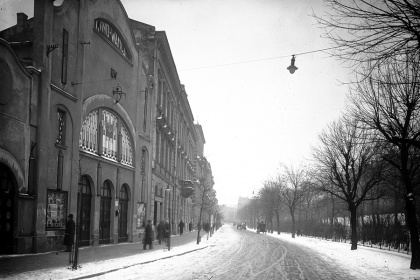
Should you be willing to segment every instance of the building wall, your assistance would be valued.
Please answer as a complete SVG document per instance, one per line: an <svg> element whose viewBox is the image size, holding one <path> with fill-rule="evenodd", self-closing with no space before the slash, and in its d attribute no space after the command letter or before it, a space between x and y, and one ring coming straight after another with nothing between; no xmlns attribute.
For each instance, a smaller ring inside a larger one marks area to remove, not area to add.
<svg viewBox="0 0 420 280"><path fill-rule="evenodd" d="M40 252L61 249L66 214L72 213L79 218L77 194L81 189L79 182L82 175L88 178L91 189L90 208L90 236L88 241L89 245L99 245L101 237L101 189L105 181L111 186L110 213L110 235L106 242L114 243L119 242L120 202L126 202L119 198L122 186L128 190L127 235L124 241L140 241L144 230L144 222L138 224L138 202L147 206L143 215L146 220L151 205L147 201L151 193L151 112L150 108L152 92L141 59L142 55L136 44L127 14L119 1L65 1L61 7L54 7L51 1L36 0L32 28L34 41L22 51L17 48L11 49L9 44L2 42L2 48L8 48L8 52L1 52L0 63L5 60L10 61L14 53L30 55L33 69L32 74L17 62L5 73L13 78L13 84L18 102L1 106L2 113L16 112L14 119L23 119L16 123L4 122L4 131L11 130L9 135L1 134L3 146L0 150L4 154L19 153L8 158L20 159L18 165L9 160L5 163L14 170L19 166L20 172L14 172L21 195L28 194L28 175L31 141L37 144L33 150L36 163L34 197L25 196L25 210L16 210L14 228L29 228L28 232L16 233L17 245L13 252ZM98 109L99 115L106 110L118 118L118 134L113 126L109 126L109 136L115 140L117 153L115 159L106 156L100 143L105 137L107 129L102 118L96 121L96 146L93 150L80 145L81 132L89 114ZM34 84L41 94L29 112L30 93ZM122 162L122 146L129 150L131 145L133 162ZM32 200L35 216L31 219L24 218L31 205ZM116 103L119 96L112 94L117 88L126 94ZM35 111L33 125L29 125L29 113ZM57 216L51 224L51 215ZM25 235L30 242L21 240ZM59 48L53 47L56 42ZM13 41L13 36L7 39Z"/></svg>
<svg viewBox="0 0 420 280"><path fill-rule="evenodd" d="M12 218L13 248L6 247L6 241L0 244L0 253L23 253L61 250L67 214L72 213L79 227L82 246L97 246L103 243L134 242L142 240L146 220L170 219L173 225L173 234L178 232L178 223L182 218L186 225L197 222L197 209L187 188L195 186L195 197L200 191L197 157L204 149L198 150L198 136L185 88L180 82L165 33L151 26L128 18L120 0L88 1L64 1L60 7L53 7L53 1L34 0L34 18L30 19L19 13L17 25L0 33L0 50L0 75L8 78L0 81L0 173L4 175L12 191L0 192L0 199L7 201L11 196L13 204ZM212 186L212 177L207 176L206 182Z"/></svg>

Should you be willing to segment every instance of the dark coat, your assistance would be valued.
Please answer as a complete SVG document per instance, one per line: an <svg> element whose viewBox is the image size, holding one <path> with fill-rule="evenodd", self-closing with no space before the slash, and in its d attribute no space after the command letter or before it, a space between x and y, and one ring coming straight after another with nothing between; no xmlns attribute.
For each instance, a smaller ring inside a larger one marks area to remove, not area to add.
<svg viewBox="0 0 420 280"><path fill-rule="evenodd" d="M158 224L157 229L157 233L158 239L163 239L164 237L165 229L165 225L163 221L162 221Z"/></svg>
<svg viewBox="0 0 420 280"><path fill-rule="evenodd" d="M151 224L149 222L146 226L145 230L145 234L144 243L147 244L152 244L153 240L153 229Z"/></svg>
<svg viewBox="0 0 420 280"><path fill-rule="evenodd" d="M179 226L182 231L185 225L183 221L180 221Z"/></svg>
<svg viewBox="0 0 420 280"><path fill-rule="evenodd" d="M66 245L70 245L74 244L75 230L75 223L73 219L69 218L66 224L65 234L63 244Z"/></svg>
<svg viewBox="0 0 420 280"><path fill-rule="evenodd" d="M164 237L164 238L168 238L170 237L171 227L169 223L170 222L166 222L164 226L165 226Z"/></svg>

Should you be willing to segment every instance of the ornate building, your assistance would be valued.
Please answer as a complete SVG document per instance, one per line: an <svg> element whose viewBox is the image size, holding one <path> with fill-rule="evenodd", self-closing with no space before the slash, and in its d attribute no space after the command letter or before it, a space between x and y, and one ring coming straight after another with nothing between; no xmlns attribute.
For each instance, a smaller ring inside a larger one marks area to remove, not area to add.
<svg viewBox="0 0 420 280"><path fill-rule="evenodd" d="M141 241L147 219L169 219L175 224L182 218L187 225L193 218L191 194L196 185L197 134L184 86L180 83L165 33L149 25L130 19L120 1L64 1L58 6L54 6L54 1L34 0L34 17L30 19L20 12L16 26L0 31L0 139L0 253L34 253L61 249L67 216L70 212L76 216L80 245L84 246L123 242ZM173 234L178 229L174 225Z"/></svg>

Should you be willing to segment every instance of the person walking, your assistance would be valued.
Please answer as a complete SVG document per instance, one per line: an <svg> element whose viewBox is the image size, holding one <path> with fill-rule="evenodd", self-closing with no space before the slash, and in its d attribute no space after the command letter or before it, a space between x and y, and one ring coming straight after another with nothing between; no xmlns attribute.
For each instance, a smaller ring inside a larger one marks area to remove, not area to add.
<svg viewBox="0 0 420 280"><path fill-rule="evenodd" d="M183 230L185 225L183 221L181 220L179 224L180 231L180 235L184 234L183 233Z"/></svg>
<svg viewBox="0 0 420 280"><path fill-rule="evenodd" d="M157 234L159 242L160 245L161 243L161 241L164 240L165 242L164 232L165 234L165 224L163 220L161 220L157 227Z"/></svg>
<svg viewBox="0 0 420 280"><path fill-rule="evenodd" d="M70 214L66 217L68 217L68 220L66 224L65 234L63 242L63 245L67 246L65 252L71 252L72 246L74 244L75 230L75 223L73 219L73 214Z"/></svg>
<svg viewBox="0 0 420 280"><path fill-rule="evenodd" d="M164 229L164 237L166 240L168 248L170 248L170 242L171 230L171 226L168 220L165 222Z"/></svg>
<svg viewBox="0 0 420 280"><path fill-rule="evenodd" d="M146 245L149 245L149 249L153 249L153 243L152 245L153 239L153 232L152 221L150 220L148 220L148 224L146 226L145 231L145 235L143 243L143 249L146 250Z"/></svg>
<svg viewBox="0 0 420 280"><path fill-rule="evenodd" d="M190 221L189 226L189 231L191 232L193 229L193 225L192 221Z"/></svg>

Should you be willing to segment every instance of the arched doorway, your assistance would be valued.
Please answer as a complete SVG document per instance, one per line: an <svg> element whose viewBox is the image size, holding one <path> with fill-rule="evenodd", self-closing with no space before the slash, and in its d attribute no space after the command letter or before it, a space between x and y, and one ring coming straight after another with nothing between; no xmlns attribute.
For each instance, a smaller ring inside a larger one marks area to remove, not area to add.
<svg viewBox="0 0 420 280"><path fill-rule="evenodd" d="M101 191L100 211L99 230L99 244L109 244L110 242L110 233L111 227L110 229L111 219L111 198L112 200L111 193L111 188L110 183L109 181L105 181L102 186Z"/></svg>
<svg viewBox="0 0 420 280"><path fill-rule="evenodd" d="M80 204L81 209L79 213L81 218L80 223L80 232L79 246L90 246L90 226L91 220L90 222L91 212L91 188L89 180L87 176L82 176L79 183L79 199L81 199Z"/></svg>
<svg viewBox="0 0 420 280"><path fill-rule="evenodd" d="M16 185L16 180L11 170L4 164L0 162L0 254L9 254L13 253L13 240L14 218L14 197Z"/></svg>
<svg viewBox="0 0 420 280"><path fill-rule="evenodd" d="M127 185L123 184L120 191L119 205L119 209L118 230L118 242L126 242L127 240L127 235L128 213L128 204L129 198L128 193L128 189Z"/></svg>

